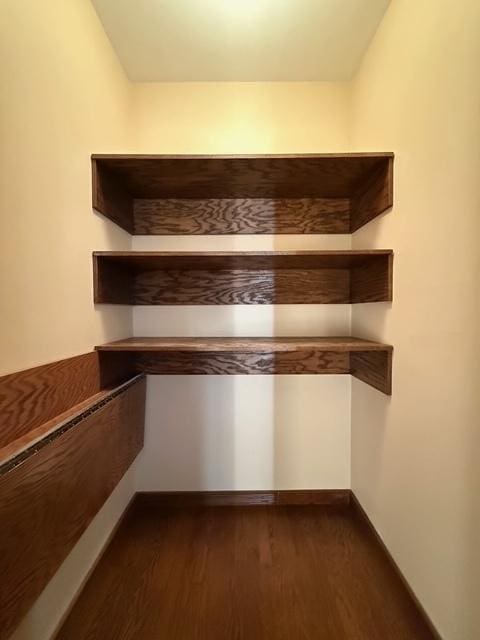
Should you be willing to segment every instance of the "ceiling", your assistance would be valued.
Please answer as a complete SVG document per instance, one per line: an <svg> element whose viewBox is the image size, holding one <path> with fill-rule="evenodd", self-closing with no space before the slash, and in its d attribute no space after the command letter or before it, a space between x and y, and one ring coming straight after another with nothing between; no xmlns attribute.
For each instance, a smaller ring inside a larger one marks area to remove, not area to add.
<svg viewBox="0 0 480 640"><path fill-rule="evenodd" d="M346 81L353 76L390 0L91 0L129 78L136 82L193 81Z"/></svg>

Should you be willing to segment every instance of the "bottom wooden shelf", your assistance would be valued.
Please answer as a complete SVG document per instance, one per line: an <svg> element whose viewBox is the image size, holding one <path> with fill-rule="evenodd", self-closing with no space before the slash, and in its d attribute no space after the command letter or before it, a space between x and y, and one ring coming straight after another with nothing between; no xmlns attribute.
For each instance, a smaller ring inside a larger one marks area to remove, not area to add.
<svg viewBox="0 0 480 640"><path fill-rule="evenodd" d="M391 395L392 346L352 337L335 337L215 338L142 338L138 337L117 341L96 347L102 359L111 365L114 358L130 353L133 360L132 364L138 372L150 374L196 374L200 375L225 374L351 374L386 394Z"/></svg>

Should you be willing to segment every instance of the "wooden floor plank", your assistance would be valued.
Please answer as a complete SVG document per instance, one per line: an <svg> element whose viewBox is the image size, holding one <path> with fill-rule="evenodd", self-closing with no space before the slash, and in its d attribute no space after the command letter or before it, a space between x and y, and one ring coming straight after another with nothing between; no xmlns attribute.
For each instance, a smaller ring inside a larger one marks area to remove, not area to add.
<svg viewBox="0 0 480 640"><path fill-rule="evenodd" d="M393 640L432 640L433 636L371 532L349 507L289 506L158 508L139 503L128 515L59 633L56 640L134 640Z"/></svg>

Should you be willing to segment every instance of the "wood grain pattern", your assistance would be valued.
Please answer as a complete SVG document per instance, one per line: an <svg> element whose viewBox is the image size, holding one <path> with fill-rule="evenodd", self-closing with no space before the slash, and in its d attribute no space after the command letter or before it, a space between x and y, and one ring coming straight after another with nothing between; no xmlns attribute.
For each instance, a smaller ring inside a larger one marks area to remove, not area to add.
<svg viewBox="0 0 480 640"><path fill-rule="evenodd" d="M388 395L392 394L392 349L386 349L383 351L368 351L351 353L350 360L350 371L353 376Z"/></svg>
<svg viewBox="0 0 480 640"><path fill-rule="evenodd" d="M0 568L0 640L6 640L60 565L135 458L143 445L145 394L145 379L140 379L99 409L72 423L53 435L22 462L13 468L0 470Z"/></svg>
<svg viewBox="0 0 480 640"><path fill-rule="evenodd" d="M366 153L362 154L323 154L232 156L148 156L92 155L94 207L131 233L140 234L312 233L346 233L357 228L386 209L391 192L393 153Z"/></svg>
<svg viewBox="0 0 480 640"><path fill-rule="evenodd" d="M121 340L96 347L106 358L128 354L132 355L136 370L143 373L157 375L175 375L179 374L202 375L265 374L351 374L384 393L391 395L392 346L351 337L322 337L306 338L302 337L250 338L139 338Z"/></svg>
<svg viewBox="0 0 480 640"><path fill-rule="evenodd" d="M225 352L248 353L272 353L321 351L352 352L379 351L392 350L391 346L376 342L350 336L306 337L278 337L135 337L119 340L95 347L101 352L128 352L132 353L149 352L207 352L220 353Z"/></svg>
<svg viewBox="0 0 480 640"><path fill-rule="evenodd" d="M286 199L239 198L235 199L138 199L134 201L134 235L255 234L350 234L350 200L346 198L328 199L314 198Z"/></svg>
<svg viewBox="0 0 480 640"><path fill-rule="evenodd" d="M98 252L94 254L95 270L94 289L96 302L118 304L192 304L293 304L316 303L346 304L352 302L382 301L391 300L392 292L391 251L368 251L212 252Z"/></svg>
<svg viewBox="0 0 480 640"><path fill-rule="evenodd" d="M363 177L368 175L381 162L387 162L394 155L390 153L366 153L362 154L326 154L229 156L147 155L92 155L92 162L99 167L108 169L124 186L133 198L196 198L200 199L249 198L349 198Z"/></svg>
<svg viewBox="0 0 480 640"><path fill-rule="evenodd" d="M104 368L100 367L99 354L92 352L0 377L0 414L1 418L0 441L0 449L11 442L27 434L32 430L108 387L117 384L126 379L132 372L125 363L118 362L118 366L113 369L106 364Z"/></svg>
<svg viewBox="0 0 480 640"><path fill-rule="evenodd" d="M134 300L136 305L206 305L299 304L345 304L349 302L350 288L349 271L344 269L321 269L313 270L278 269L274 271L237 270L211 271L200 270L182 271L147 271L137 274L134 281Z"/></svg>
<svg viewBox="0 0 480 640"><path fill-rule="evenodd" d="M55 640L135 640L139 639L198 640L435 640L433 635L369 529L353 514L349 506L256 506L177 508L158 508L137 504L131 510Z"/></svg>
<svg viewBox="0 0 480 640"><path fill-rule="evenodd" d="M135 359L137 370L148 374L165 375L180 375L185 374L196 375L271 374L347 374L350 370L350 363L348 353L313 351L275 353L240 353L236 352L208 353L189 353L181 352L155 353L151 352L138 354Z"/></svg>
<svg viewBox="0 0 480 640"><path fill-rule="evenodd" d="M387 255L381 256L371 256L357 264L351 269L350 300L353 303L357 303L376 302L380 301L389 302L393 301L393 251Z"/></svg>
<svg viewBox="0 0 480 640"><path fill-rule="evenodd" d="M177 507L181 508L190 507L243 506L274 505L346 505L350 504L351 493L349 489L321 489L319 490L281 490L259 491L200 491L186 492L182 491L170 492L140 492L136 494L132 506L146 507L153 509Z"/></svg>
<svg viewBox="0 0 480 640"><path fill-rule="evenodd" d="M357 186L351 199L351 215L350 232L353 232L374 218L393 206L393 156L385 161L380 162L373 168L368 176L364 176Z"/></svg>

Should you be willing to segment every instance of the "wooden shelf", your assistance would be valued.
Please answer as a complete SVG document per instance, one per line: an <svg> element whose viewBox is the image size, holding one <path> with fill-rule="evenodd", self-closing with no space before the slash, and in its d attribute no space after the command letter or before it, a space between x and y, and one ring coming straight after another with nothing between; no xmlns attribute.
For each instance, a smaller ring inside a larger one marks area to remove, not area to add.
<svg viewBox="0 0 480 640"><path fill-rule="evenodd" d="M202 156L136 155L92 155L92 202L95 209L132 234L141 235L240 234L351 233L393 205L393 153L352 153L344 154Z"/></svg>
<svg viewBox="0 0 480 640"><path fill-rule="evenodd" d="M386 394L391 394L392 346L351 337L337 337L213 338L173 338L129 338L97 347L101 357L112 364L111 360L120 355L131 354L133 368L138 372L152 374L351 374Z"/></svg>
<svg viewBox="0 0 480 640"><path fill-rule="evenodd" d="M97 252L93 253L94 267L94 298L96 303L148 305L287 304L325 303L336 304L387 301L392 301L392 274L393 252L389 250L365 251L280 251L258 252Z"/></svg>

